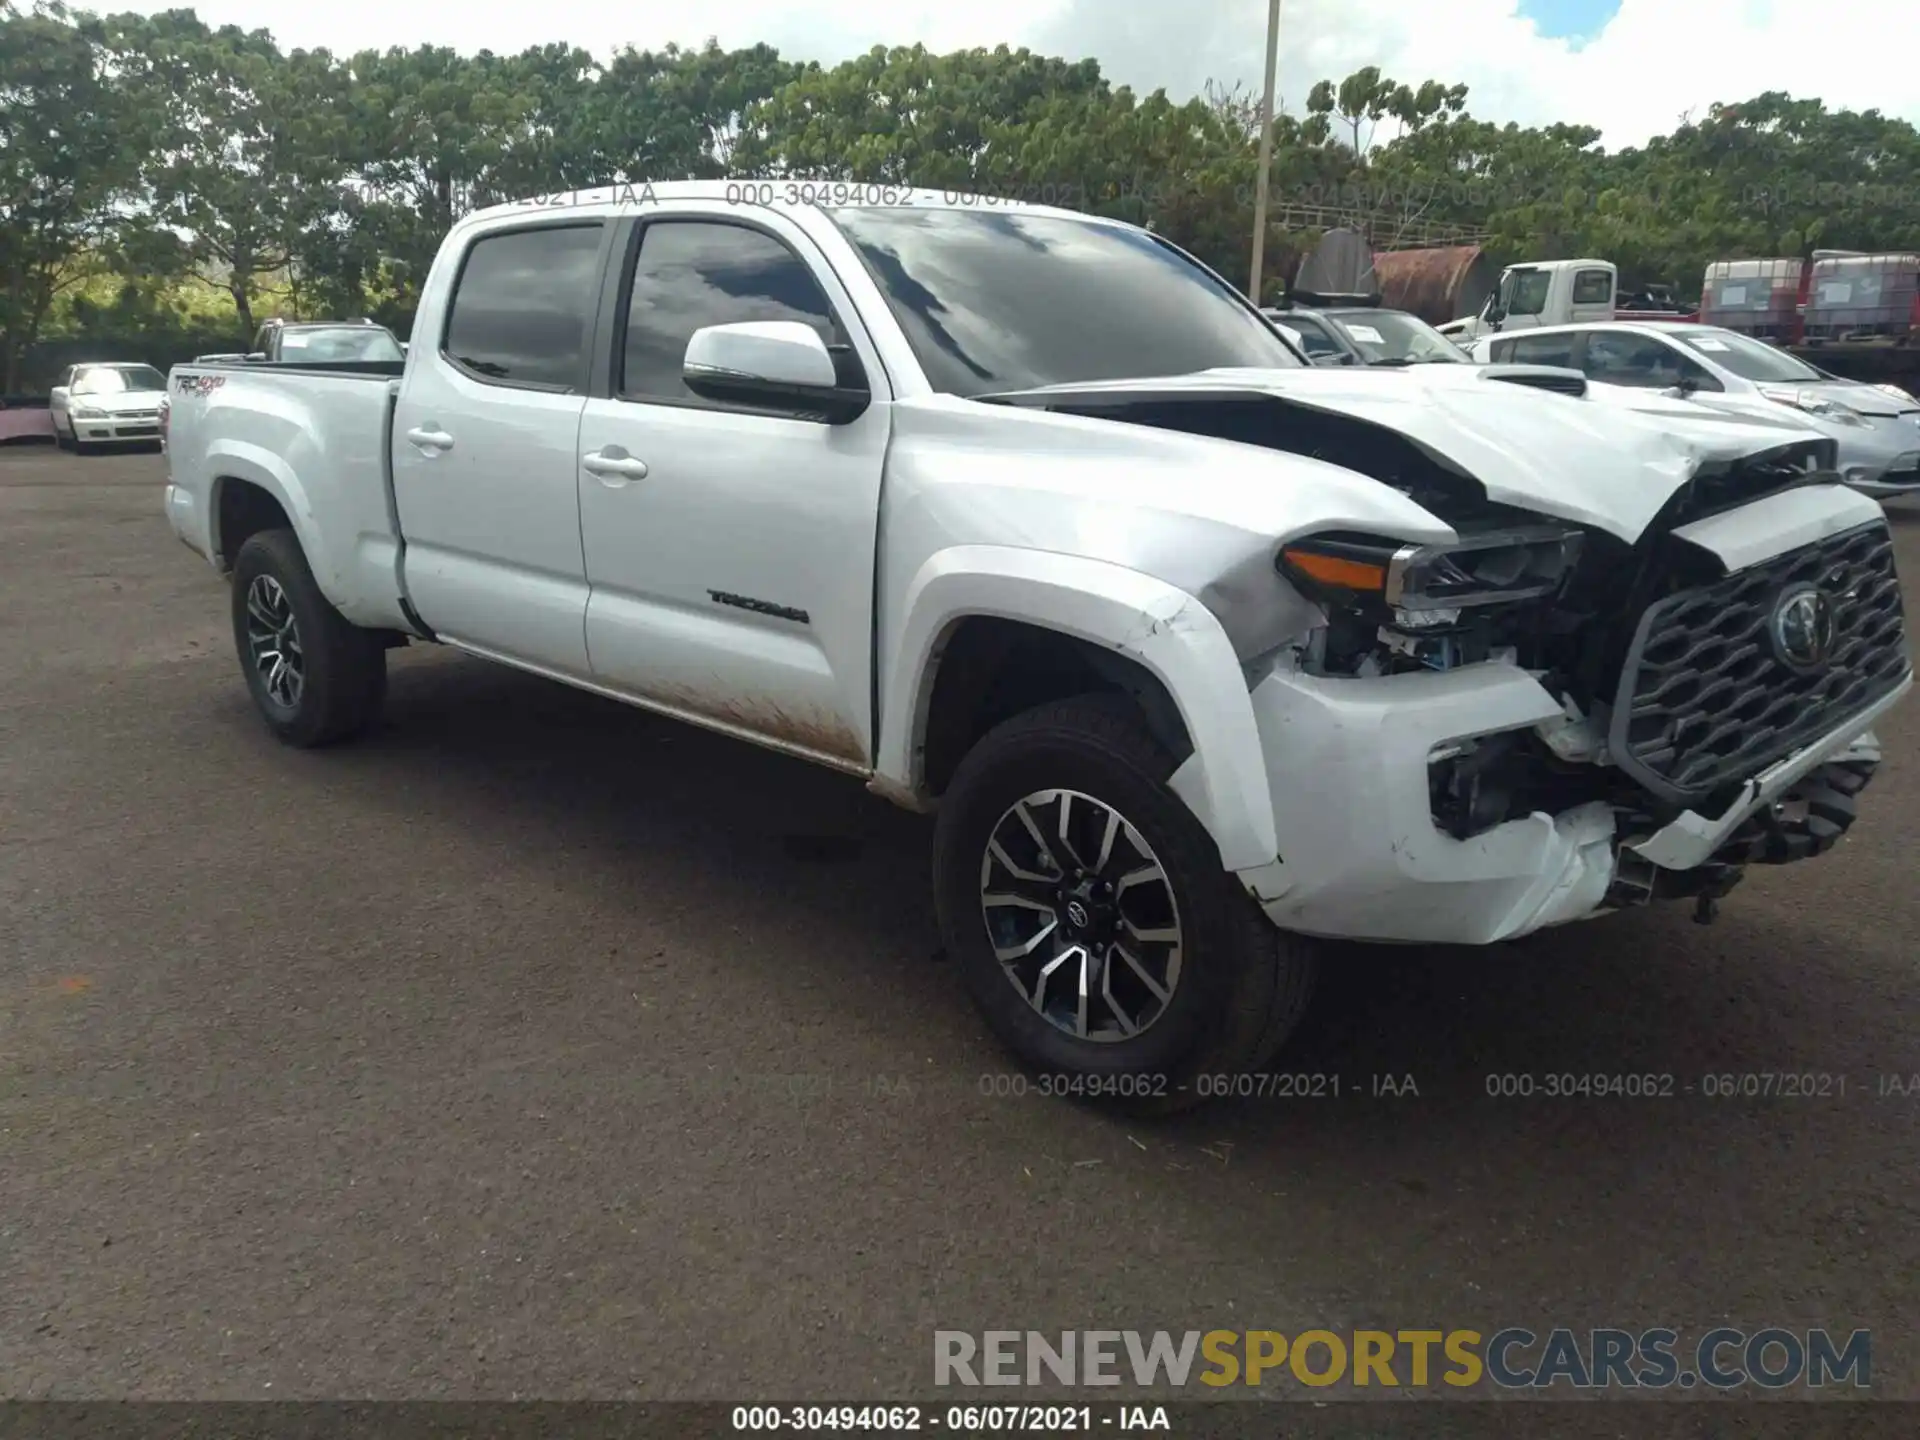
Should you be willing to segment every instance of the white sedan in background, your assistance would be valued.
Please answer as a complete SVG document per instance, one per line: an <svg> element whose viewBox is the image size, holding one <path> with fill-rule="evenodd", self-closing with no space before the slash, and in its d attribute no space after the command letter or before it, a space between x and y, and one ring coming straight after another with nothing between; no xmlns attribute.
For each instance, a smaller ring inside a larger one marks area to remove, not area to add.
<svg viewBox="0 0 1920 1440"><path fill-rule="evenodd" d="M1622 321L1541 328L1483 338L1472 347L1473 358L1481 362L1551 365L1579 370L1592 382L1646 392L1650 403L1677 399L1746 420L1784 421L1836 440L1842 477L1856 490L1880 498L1920 494L1920 400L1894 386L1862 383L1830 375L1761 340L1727 329L1684 322L1627 322Z"/></svg>
<svg viewBox="0 0 1920 1440"><path fill-rule="evenodd" d="M145 363L73 365L62 373L51 392L49 406L57 444L83 452L100 443L159 440L158 410L166 395L166 377Z"/></svg>

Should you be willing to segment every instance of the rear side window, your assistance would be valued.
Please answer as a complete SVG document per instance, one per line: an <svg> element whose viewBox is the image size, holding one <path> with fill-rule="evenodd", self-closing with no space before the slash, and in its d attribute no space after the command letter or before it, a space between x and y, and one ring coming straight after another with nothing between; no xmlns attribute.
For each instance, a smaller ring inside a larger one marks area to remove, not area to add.
<svg viewBox="0 0 1920 1440"><path fill-rule="evenodd" d="M1569 335L1549 335L1517 338L1504 343L1506 348L1503 354L1499 343L1493 347L1495 360L1508 363L1543 365L1572 368L1574 337Z"/></svg>
<svg viewBox="0 0 1920 1440"><path fill-rule="evenodd" d="M829 347L845 346L846 339L826 297L806 264L782 242L764 232L739 225L700 221L661 221L645 227L633 275L624 347L620 394L639 399L696 400L683 381L684 354L695 330L708 326L753 321L793 321L811 325Z"/></svg>
<svg viewBox="0 0 1920 1440"><path fill-rule="evenodd" d="M456 284L447 322L444 351L452 361L478 378L518 385L565 390L581 385L591 323L597 300L598 259L603 227L598 223L493 234L483 237L469 249Z"/></svg>
<svg viewBox="0 0 1920 1440"><path fill-rule="evenodd" d="M1572 303L1576 305L1609 304L1615 298L1610 273L1603 270L1584 270L1577 273L1573 286Z"/></svg>

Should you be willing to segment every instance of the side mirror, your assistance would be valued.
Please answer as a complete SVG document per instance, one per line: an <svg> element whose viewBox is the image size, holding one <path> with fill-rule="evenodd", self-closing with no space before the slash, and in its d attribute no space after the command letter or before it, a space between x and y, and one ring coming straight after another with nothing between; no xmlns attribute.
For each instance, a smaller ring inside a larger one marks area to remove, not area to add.
<svg viewBox="0 0 1920 1440"><path fill-rule="evenodd" d="M692 334L683 361L683 380L695 395L718 402L792 411L834 424L849 423L872 404L869 390L841 385L833 356L817 332L809 325L793 321L741 322L704 327Z"/></svg>

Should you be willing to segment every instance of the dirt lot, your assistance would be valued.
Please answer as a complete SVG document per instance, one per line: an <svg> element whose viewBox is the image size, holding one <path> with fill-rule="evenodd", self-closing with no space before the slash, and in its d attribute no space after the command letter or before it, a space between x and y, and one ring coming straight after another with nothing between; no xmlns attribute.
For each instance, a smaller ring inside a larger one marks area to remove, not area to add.
<svg viewBox="0 0 1920 1440"><path fill-rule="evenodd" d="M1883 1077L1920 1075L1914 1030L1920 703L1896 712L1864 817L1835 856L1750 878L1709 929L1675 905L1482 952L1408 950L1341 955L1290 1068L1341 1076L1341 1099L1250 1101L1155 1126L1111 1120L1051 1099L988 1094L1007 1070L940 962L926 888L929 829L837 776L449 653L417 648L396 655L387 725L359 746L311 755L278 747L254 718L230 648L224 584L171 537L160 514L161 457L0 454L0 1386L5 1396L891 1398L931 1395L933 1329L1472 1327L1872 1327L1876 1392L1920 1399L1920 1096L1880 1095ZM1671 1099L1491 1097L1487 1077L1569 1071L1676 1075ZM1844 1075L1844 1097L1707 1099L1701 1077L1733 1071ZM1920 522L1898 515L1902 566L1920 576Z"/></svg>

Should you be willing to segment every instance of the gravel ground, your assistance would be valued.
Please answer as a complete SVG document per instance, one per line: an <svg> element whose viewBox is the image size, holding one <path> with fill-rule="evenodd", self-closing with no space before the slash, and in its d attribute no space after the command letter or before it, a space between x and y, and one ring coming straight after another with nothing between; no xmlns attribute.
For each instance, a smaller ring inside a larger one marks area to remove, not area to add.
<svg viewBox="0 0 1920 1440"><path fill-rule="evenodd" d="M1341 1076L1340 1099L1244 1101L1156 1125L1110 1119L1053 1099L989 1094L1008 1070L941 964L926 882L930 828L830 773L441 650L397 652L386 724L360 745L317 754L281 748L254 717L231 651L224 584L164 526L157 454L83 458L16 446L0 452L0 1386L9 1397L871 1399L932 1396L933 1329L1676 1327L1871 1327L1877 1394L1920 1399L1920 1214L1915 1185L1920 1094L1880 1094L1888 1076L1920 1077L1913 1027L1920 705L1895 712L1863 817L1835 855L1748 879L1709 928L1670 905L1493 949L1341 952L1290 1068ZM1495 1099L1489 1075L1671 1072L1672 1098ZM1844 1075L1844 1097L1708 1099L1700 1078L1729 1071ZM1895 514L1904 573L1920 575L1920 522Z"/></svg>

